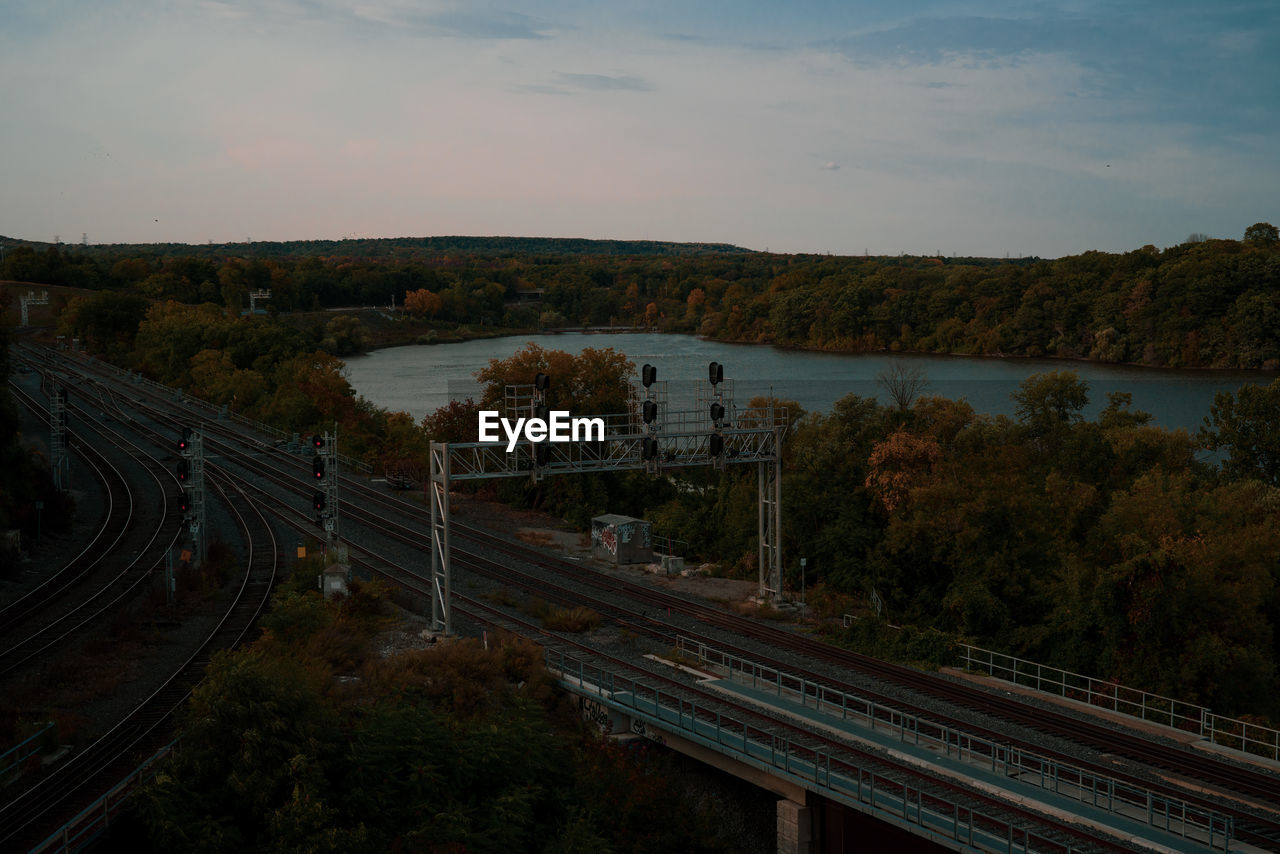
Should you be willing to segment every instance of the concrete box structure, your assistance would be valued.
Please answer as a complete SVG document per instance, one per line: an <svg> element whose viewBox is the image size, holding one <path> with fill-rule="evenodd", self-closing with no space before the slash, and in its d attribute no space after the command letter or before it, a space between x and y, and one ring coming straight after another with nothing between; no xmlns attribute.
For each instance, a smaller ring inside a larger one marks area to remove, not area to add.
<svg viewBox="0 0 1280 854"><path fill-rule="evenodd" d="M654 560L650 522L616 514L606 514L592 519L592 552L594 557L617 564L648 563Z"/></svg>

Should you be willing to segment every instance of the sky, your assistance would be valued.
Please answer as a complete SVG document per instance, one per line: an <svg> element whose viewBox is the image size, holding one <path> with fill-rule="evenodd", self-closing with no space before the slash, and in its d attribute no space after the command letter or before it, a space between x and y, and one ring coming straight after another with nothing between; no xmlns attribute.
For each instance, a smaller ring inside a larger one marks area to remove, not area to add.
<svg viewBox="0 0 1280 854"><path fill-rule="evenodd" d="M1280 1L1015 2L666 0L641 3L364 0L6 0L0 6L0 235L31 240L188 243L445 235L510 235L715 242L786 253L1056 256L1176 245L1194 233L1237 239L1255 221L1280 222Z"/></svg>

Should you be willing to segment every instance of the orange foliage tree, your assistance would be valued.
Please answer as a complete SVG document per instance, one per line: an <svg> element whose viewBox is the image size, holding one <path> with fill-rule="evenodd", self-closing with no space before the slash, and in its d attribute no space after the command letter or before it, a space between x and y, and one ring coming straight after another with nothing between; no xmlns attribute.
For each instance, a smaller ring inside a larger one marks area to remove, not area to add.
<svg viewBox="0 0 1280 854"><path fill-rule="evenodd" d="M405 310L412 314L433 317L437 315L443 306L443 300L441 296L427 289L423 288L406 293L404 304Z"/></svg>

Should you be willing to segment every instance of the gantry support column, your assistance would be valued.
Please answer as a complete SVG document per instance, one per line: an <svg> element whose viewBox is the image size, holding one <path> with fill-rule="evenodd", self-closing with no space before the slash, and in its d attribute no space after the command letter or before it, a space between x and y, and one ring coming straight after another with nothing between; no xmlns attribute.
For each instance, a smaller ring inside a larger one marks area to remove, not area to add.
<svg viewBox="0 0 1280 854"><path fill-rule="evenodd" d="M781 459L779 430L774 427L774 446L777 451L772 459L761 461L758 465L759 520L758 525L759 536L758 555L759 577L759 598L763 601L772 601L781 596L781 569L782 565L781 542Z"/></svg>
<svg viewBox="0 0 1280 854"><path fill-rule="evenodd" d="M190 472L189 489L191 504L190 530L192 535L196 562L198 566L203 566L207 560L208 536L205 483L203 473L204 463L202 434L201 430L193 430L186 450L183 455L187 458Z"/></svg>
<svg viewBox="0 0 1280 854"><path fill-rule="evenodd" d="M54 385L50 395L50 462L55 488L61 492L69 489L69 458L67 453L66 426L67 394L65 386Z"/></svg>
<svg viewBox="0 0 1280 854"><path fill-rule="evenodd" d="M430 452L430 477L429 484L431 511L431 545L432 629L447 634L451 633L450 560L449 519L450 511L449 502L450 456L448 443L432 442Z"/></svg>

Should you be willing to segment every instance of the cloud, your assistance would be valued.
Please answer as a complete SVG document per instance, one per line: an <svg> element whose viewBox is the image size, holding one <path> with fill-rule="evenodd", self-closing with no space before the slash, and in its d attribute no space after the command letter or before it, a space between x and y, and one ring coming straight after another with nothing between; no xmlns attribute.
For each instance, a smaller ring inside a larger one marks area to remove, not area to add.
<svg viewBox="0 0 1280 854"><path fill-rule="evenodd" d="M562 83L579 88L600 91L650 91L654 88L649 82L637 76L629 75L613 76L598 74L560 73L557 77Z"/></svg>
<svg viewBox="0 0 1280 854"><path fill-rule="evenodd" d="M565 96L574 94L566 89L550 85L534 84L517 84L507 87L507 91L516 94L538 94L560 96Z"/></svg>
<svg viewBox="0 0 1280 854"><path fill-rule="evenodd" d="M531 17L519 13L503 12L480 14L455 10L427 16L423 19L437 34L470 39L543 39L551 37L548 28Z"/></svg>

